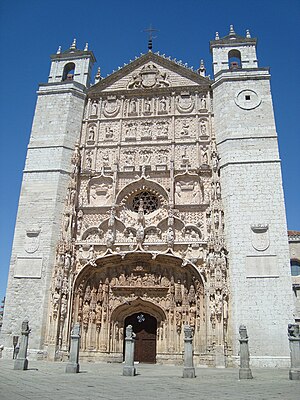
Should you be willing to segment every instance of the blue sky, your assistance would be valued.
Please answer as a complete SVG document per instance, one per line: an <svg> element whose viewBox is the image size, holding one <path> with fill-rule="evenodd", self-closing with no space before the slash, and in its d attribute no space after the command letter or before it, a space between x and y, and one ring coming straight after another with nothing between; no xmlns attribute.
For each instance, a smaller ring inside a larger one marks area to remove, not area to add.
<svg viewBox="0 0 300 400"><path fill-rule="evenodd" d="M235 31L244 36L246 29L250 29L252 36L258 38L258 60L261 67L271 66L272 90L279 142L289 230L300 230L299 140L300 82L298 69L300 65L299 37L300 0L288 0L280 2L272 0L230 1L210 0L160 0L144 1L128 0L92 1L74 0L69 2L34 0L0 0L0 42L1 46L0 101L1 118L0 175L1 190L0 195L0 299L5 293L12 241L22 175L35 105L38 83L47 81L50 65L50 54L54 54L60 44L64 50L70 46L73 38L77 38L78 48L83 48L87 41L97 60L95 68L100 65L103 77L147 50L147 35L143 31L151 24L158 30L153 49L198 68L200 59L204 59L208 74L212 76L209 40L213 39L217 30L222 37L229 33L229 24L234 24Z"/></svg>

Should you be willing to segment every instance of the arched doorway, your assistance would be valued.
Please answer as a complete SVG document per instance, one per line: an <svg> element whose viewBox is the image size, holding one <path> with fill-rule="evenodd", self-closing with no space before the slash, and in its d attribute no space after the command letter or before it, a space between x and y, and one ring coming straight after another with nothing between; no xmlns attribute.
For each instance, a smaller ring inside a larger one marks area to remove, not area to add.
<svg viewBox="0 0 300 400"><path fill-rule="evenodd" d="M139 312L129 316L125 319L124 328L125 333L127 325L132 325L133 331L136 335L135 340L135 345L134 360L143 363L156 363L156 342L157 322L156 318L147 313Z"/></svg>

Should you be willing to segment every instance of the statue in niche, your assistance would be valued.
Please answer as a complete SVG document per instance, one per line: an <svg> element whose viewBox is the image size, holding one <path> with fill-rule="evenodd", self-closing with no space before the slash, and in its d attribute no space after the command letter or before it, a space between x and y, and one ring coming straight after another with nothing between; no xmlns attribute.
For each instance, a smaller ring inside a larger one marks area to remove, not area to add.
<svg viewBox="0 0 300 400"><path fill-rule="evenodd" d="M211 157L212 165L213 170L216 171L217 171L218 167L218 158L216 154L217 153L213 153Z"/></svg>
<svg viewBox="0 0 300 400"><path fill-rule="evenodd" d="M86 152L86 169L91 169L92 165L92 160L93 152L94 151L90 150Z"/></svg>
<svg viewBox="0 0 300 400"><path fill-rule="evenodd" d="M164 96L160 99L159 104L159 111L162 112L166 112L167 110L167 104L166 97Z"/></svg>
<svg viewBox="0 0 300 400"><path fill-rule="evenodd" d="M144 234L145 236L144 229L144 228L141 222L140 224L139 222L138 227L136 231L136 239L138 244L141 245L143 243L144 239Z"/></svg>
<svg viewBox="0 0 300 400"><path fill-rule="evenodd" d="M96 101L95 100L92 104L91 113L91 115L97 115L98 107L98 105Z"/></svg>
<svg viewBox="0 0 300 400"><path fill-rule="evenodd" d="M170 226L169 225L167 232L167 243L169 248L173 248L174 242L174 232L172 227Z"/></svg>
<svg viewBox="0 0 300 400"><path fill-rule="evenodd" d="M95 139L95 126L93 125L89 127L88 132L88 140L90 141L94 141Z"/></svg>
<svg viewBox="0 0 300 400"><path fill-rule="evenodd" d="M205 95L203 95L200 102L201 102L201 109L206 109L207 107L207 105Z"/></svg>
<svg viewBox="0 0 300 400"><path fill-rule="evenodd" d="M202 194L200 184L199 182L194 182L193 193L193 203L197 203L195 204L201 203L202 198Z"/></svg>
<svg viewBox="0 0 300 400"><path fill-rule="evenodd" d="M181 197L182 187L181 189L181 184L178 180L175 185L175 199L176 197L178 201Z"/></svg>
<svg viewBox="0 0 300 400"><path fill-rule="evenodd" d="M137 112L137 103L135 99L132 99L130 102L130 113L132 114L136 114Z"/></svg>
<svg viewBox="0 0 300 400"><path fill-rule="evenodd" d="M179 279L176 284L175 282L175 299L176 305L180 305L182 302L182 292L181 283Z"/></svg>
<svg viewBox="0 0 300 400"><path fill-rule="evenodd" d="M180 132L182 136L188 136L189 134L189 124L187 120L184 120L182 123L182 128L181 132Z"/></svg>
<svg viewBox="0 0 300 400"><path fill-rule="evenodd" d="M220 182L216 182L216 186L215 188L216 194L216 198L219 199L221 198L221 191Z"/></svg>
<svg viewBox="0 0 300 400"><path fill-rule="evenodd" d="M113 245L115 240L113 231L110 227L110 229L108 229L106 236L106 244L108 248L111 248Z"/></svg>
<svg viewBox="0 0 300 400"><path fill-rule="evenodd" d="M82 315L83 325L86 330L89 322L89 318L90 308L88 301L85 301L84 305L83 306Z"/></svg>
<svg viewBox="0 0 300 400"><path fill-rule="evenodd" d="M206 123L206 121L202 119L200 122L200 131L201 135L206 136L207 132Z"/></svg>
<svg viewBox="0 0 300 400"><path fill-rule="evenodd" d="M201 156L202 164L204 165L208 165L208 153L207 148L206 146L202 146L201 149Z"/></svg>

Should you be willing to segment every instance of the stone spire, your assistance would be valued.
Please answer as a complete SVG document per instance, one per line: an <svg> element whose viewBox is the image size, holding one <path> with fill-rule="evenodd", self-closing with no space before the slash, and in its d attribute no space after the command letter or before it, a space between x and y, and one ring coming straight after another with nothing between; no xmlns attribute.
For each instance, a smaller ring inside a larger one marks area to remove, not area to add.
<svg viewBox="0 0 300 400"><path fill-rule="evenodd" d="M72 50L76 50L76 40L75 37L70 48Z"/></svg>
<svg viewBox="0 0 300 400"><path fill-rule="evenodd" d="M200 75L204 77L205 77L206 68L205 68L203 59L201 59L200 62L200 66L198 70L197 71L199 74Z"/></svg>
<svg viewBox="0 0 300 400"><path fill-rule="evenodd" d="M88 51L88 43L86 43L85 46L84 51Z"/></svg>
<svg viewBox="0 0 300 400"><path fill-rule="evenodd" d="M247 29L246 32L246 38L251 38L251 35L249 29Z"/></svg>
<svg viewBox="0 0 300 400"><path fill-rule="evenodd" d="M101 71L100 67L98 67L97 72L95 76L95 84L97 83L102 79L101 75Z"/></svg>
<svg viewBox="0 0 300 400"><path fill-rule="evenodd" d="M233 25L230 25L229 37L230 36L235 36L236 34L234 30L234 29Z"/></svg>
<svg viewBox="0 0 300 400"><path fill-rule="evenodd" d="M61 54L61 46L59 46L57 51L56 54Z"/></svg>
<svg viewBox="0 0 300 400"><path fill-rule="evenodd" d="M219 32L216 32L215 36L215 40L219 40L220 39L219 34Z"/></svg>

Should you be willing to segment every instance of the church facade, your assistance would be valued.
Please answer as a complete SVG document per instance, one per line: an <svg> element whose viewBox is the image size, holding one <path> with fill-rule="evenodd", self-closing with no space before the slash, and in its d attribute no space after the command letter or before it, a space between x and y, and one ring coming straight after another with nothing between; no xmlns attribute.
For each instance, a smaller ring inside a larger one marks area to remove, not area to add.
<svg viewBox="0 0 300 400"><path fill-rule="evenodd" d="M238 36L231 26L229 35L210 41L214 78L206 77L203 62L197 72L178 62L150 51L102 80L98 70L95 84L90 85L90 77L95 58L89 49L77 50L75 40L68 50L51 56L51 68L48 82L40 85L21 191L1 336L7 358L12 352L12 335L18 335L22 320L28 317L31 330L29 345L30 358L67 359L69 349L71 327L78 321L81 326L81 360L121 362L123 358L125 326L131 324L136 335L135 359L140 362L178 363L182 361L184 324L191 325L193 332L195 364L221 367L238 365L238 329L243 323L248 329L252 366L287 366L289 362L287 324L294 322L286 222L280 165L270 86L269 68L259 68L256 53L256 38Z"/></svg>

